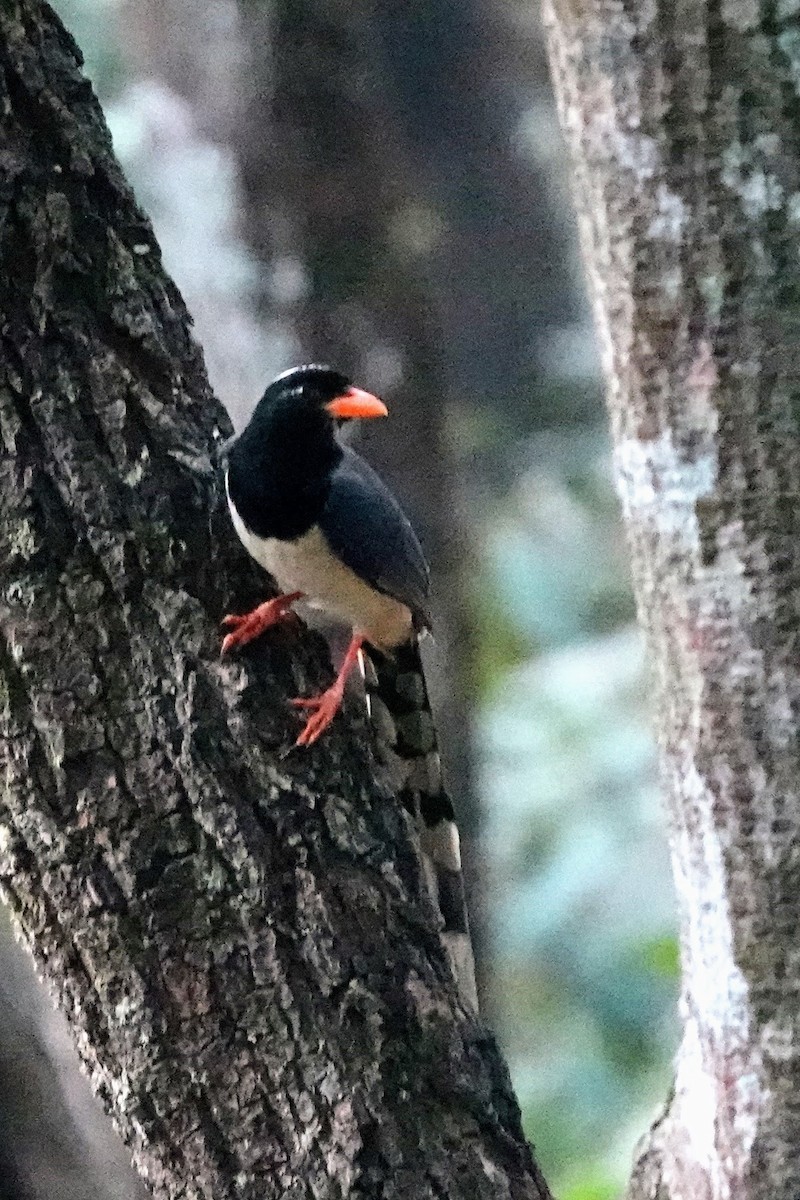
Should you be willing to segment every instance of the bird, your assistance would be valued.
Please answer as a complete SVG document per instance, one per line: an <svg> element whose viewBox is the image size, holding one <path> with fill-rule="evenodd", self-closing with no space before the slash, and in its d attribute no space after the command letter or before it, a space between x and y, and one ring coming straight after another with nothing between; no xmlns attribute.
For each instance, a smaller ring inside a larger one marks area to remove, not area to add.
<svg viewBox="0 0 800 1200"><path fill-rule="evenodd" d="M464 894L459 838L452 802L445 788L420 649L420 638L431 629L430 570L418 539L398 500L371 466L339 437L347 422L389 416L384 402L329 365L315 363L289 368L268 385L245 428L226 447L225 489L233 526L246 551L274 578L279 594L246 613L225 615L222 654L227 655L292 617L294 604L302 602L351 628L350 641L333 684L317 696L294 698L290 704L307 714L295 746L311 748L333 722L342 705L347 679L358 664L364 677L367 702L384 761L394 769L400 799L417 823L428 885L443 917L442 939L466 1008L477 1012L474 966Z"/></svg>

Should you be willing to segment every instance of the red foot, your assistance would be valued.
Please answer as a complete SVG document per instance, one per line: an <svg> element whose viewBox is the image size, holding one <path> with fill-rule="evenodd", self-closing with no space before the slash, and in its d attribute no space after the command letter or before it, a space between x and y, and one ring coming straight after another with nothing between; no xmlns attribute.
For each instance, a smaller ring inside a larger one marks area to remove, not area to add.
<svg viewBox="0 0 800 1200"><path fill-rule="evenodd" d="M291 703L294 707L313 710L295 743L296 746L311 746L330 725L341 706L343 697L343 687L337 686L338 681L330 688L318 696L305 699L301 698L292 700Z"/></svg>
<svg viewBox="0 0 800 1200"><path fill-rule="evenodd" d="M336 680L325 692L315 697L294 699L290 702L296 708L313 710L295 743L296 746L311 746L329 726L341 707L346 680L357 660L364 638L355 634L351 641Z"/></svg>
<svg viewBox="0 0 800 1200"><path fill-rule="evenodd" d="M292 604L303 597L303 592L294 592L266 601L247 614L237 615L230 614L223 618L222 625L233 630L224 637L221 649L221 655L225 655L230 650L237 646L245 645L257 637L269 628L287 618L295 616L290 611Z"/></svg>

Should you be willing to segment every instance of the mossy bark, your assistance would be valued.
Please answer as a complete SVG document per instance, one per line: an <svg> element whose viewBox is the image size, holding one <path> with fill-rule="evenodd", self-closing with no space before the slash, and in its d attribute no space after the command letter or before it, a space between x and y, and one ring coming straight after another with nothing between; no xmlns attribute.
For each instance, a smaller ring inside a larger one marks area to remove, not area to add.
<svg viewBox="0 0 800 1200"><path fill-rule="evenodd" d="M0 799L0 883L37 961L67 1014L86 1066L157 1197L412 1197L540 1197L548 1195L523 1138L506 1071L489 1034L459 1008L405 814L376 776L368 728L357 701L319 746L304 754L291 749L299 725L285 698L322 686L330 670L323 644L311 634L268 636L237 658L219 660L219 615L249 605L264 585L231 535L214 466L214 450L229 426L209 390L181 299L161 269L158 247L113 158L108 134L71 39L41 0L9 0L0 7L2 104L0 447L0 714L4 784Z"/></svg>

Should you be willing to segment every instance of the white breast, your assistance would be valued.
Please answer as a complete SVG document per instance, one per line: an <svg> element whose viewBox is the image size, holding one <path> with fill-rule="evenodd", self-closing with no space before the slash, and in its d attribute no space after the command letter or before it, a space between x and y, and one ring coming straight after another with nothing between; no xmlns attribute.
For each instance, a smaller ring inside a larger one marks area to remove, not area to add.
<svg viewBox="0 0 800 1200"><path fill-rule="evenodd" d="M400 602L375 591L335 557L318 526L314 526L308 533L292 541L260 538L247 529L228 497L228 504L236 532L249 554L274 577L282 594L301 590L311 605L352 626L353 630L378 647L390 648L407 640L411 634L413 625L410 609Z"/></svg>

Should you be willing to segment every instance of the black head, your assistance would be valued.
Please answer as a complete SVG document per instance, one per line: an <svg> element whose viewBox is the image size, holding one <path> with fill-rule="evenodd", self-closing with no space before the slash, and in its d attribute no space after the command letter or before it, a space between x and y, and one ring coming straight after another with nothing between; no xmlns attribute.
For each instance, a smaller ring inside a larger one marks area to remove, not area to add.
<svg viewBox="0 0 800 1200"><path fill-rule="evenodd" d="M247 439L252 442L264 437L283 436L307 445L310 439L330 436L337 425L344 420L386 415L387 409L376 397L354 386L344 374L324 365L312 364L292 368L281 374L268 386L240 440Z"/></svg>
<svg viewBox="0 0 800 1200"><path fill-rule="evenodd" d="M268 387L256 407L249 424L228 450L228 486L232 501L250 529L263 536L296 537L312 525L325 502L331 474L343 455L336 438L336 426L344 420L386 415L386 408L376 397L353 386L345 375L327 366L314 364L292 368L278 376Z"/></svg>
<svg viewBox="0 0 800 1200"><path fill-rule="evenodd" d="M351 386L350 380L342 373L326 365L318 364L310 364L291 368L278 375L269 385L257 407L256 412L263 407L268 409L288 403L300 406L309 405L321 407L345 393Z"/></svg>

